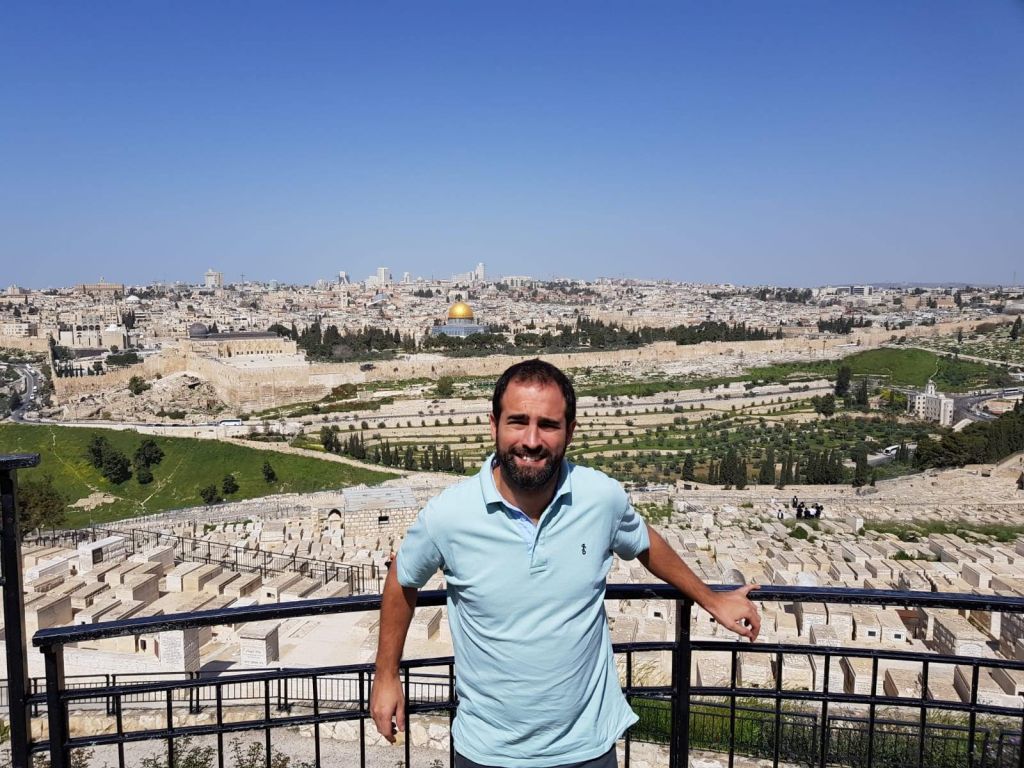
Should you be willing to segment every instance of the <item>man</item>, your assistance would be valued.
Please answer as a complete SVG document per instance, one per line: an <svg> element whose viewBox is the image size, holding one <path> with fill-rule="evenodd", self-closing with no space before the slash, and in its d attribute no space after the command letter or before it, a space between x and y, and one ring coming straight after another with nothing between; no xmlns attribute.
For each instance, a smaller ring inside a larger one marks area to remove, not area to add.
<svg viewBox="0 0 1024 768"><path fill-rule="evenodd" d="M399 662L419 589L440 568L446 577L448 616L454 646L459 707L452 731L456 752L456 768L499 766L506 768L615 768L615 742L636 719L619 687L603 602L606 580L614 553L625 559L639 558L646 568L700 604L723 625L753 641L759 632L759 615L747 596L753 585L724 593L712 592L635 512L619 483L599 472L569 463L564 457L575 427L575 392L563 372L541 360L529 360L510 367L495 384L490 422L495 451L477 476L448 489L427 504L410 530L385 581L371 713L378 729L390 742L405 725Z"/></svg>

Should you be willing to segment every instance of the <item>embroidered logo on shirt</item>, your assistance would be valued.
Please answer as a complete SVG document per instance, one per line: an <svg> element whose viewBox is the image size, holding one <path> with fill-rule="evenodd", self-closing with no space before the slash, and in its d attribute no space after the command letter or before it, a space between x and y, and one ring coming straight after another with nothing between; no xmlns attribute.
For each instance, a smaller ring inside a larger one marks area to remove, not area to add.
<svg viewBox="0 0 1024 768"><path fill-rule="evenodd" d="M581 555L585 556L587 552L585 543L581 544Z"/></svg>

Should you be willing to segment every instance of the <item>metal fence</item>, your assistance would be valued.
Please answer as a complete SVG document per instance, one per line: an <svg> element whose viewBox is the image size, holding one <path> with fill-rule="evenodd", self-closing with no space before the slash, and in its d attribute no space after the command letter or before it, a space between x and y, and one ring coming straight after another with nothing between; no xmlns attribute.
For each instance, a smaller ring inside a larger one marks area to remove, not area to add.
<svg viewBox="0 0 1024 768"><path fill-rule="evenodd" d="M236 545L188 537L145 529L111 529L100 527L93 527L74 530L38 531L25 538L26 543L56 546L72 546L110 536L124 537L128 556L155 546L173 546L175 562L197 562L216 565L232 570L259 574L264 577L287 572L294 572L323 583L340 582L349 584L351 594L379 593L384 575L375 564L349 564L266 551L249 549Z"/></svg>
<svg viewBox="0 0 1024 768"><path fill-rule="evenodd" d="M674 601L675 635L671 641L615 645L624 662L624 692L642 717L639 725L625 736L625 765L630 766L631 746L636 739L667 743L670 768L684 767L693 748L722 752L732 767L738 755L811 766L919 768L1024 768L1022 701L996 703L981 694L981 675L998 670L1017 679L1024 678L1024 660L933 654L882 648L809 646L790 643L747 643L691 638L693 604L668 585L608 585L605 599ZM65 676L64 648L71 644L141 634L379 610L380 596L357 596L218 610L40 630L31 640L44 656L45 680L28 678L14 476L15 469L32 466L38 457L0 457L0 554L2 558L12 765L27 768L33 755L47 755L51 768L69 768L73 750L97 746L115 748L119 767L127 766L126 747L146 741L160 744L168 766L182 766L182 742L199 736L215 740L218 764L225 765L225 738L240 733L262 734L266 768L272 768L273 735L300 726L311 732L315 766L321 766L323 726L345 720L358 723L360 766L366 764L367 724L374 671L371 665L181 675L148 680L126 675ZM1024 614L1024 599L989 595L764 586L756 594L759 601L953 610ZM427 713L446 715L450 724L458 708L452 657L404 660L401 666L408 726ZM895 695L882 687L881 662L917 665L920 685L916 695ZM728 673L714 684L693 684L690 665L699 653L715 653L728 660ZM823 660L822 684L809 687L787 678L786 658L810 656ZM111 732L71 735L71 713L89 709L105 711L113 721ZM962 695L953 700L933 694L928 679L937 665L957 666ZM639 672L643 654L670 654L671 682L653 686ZM763 658L774 671L768 688L752 684L740 675L740 654ZM842 690L830 690L830 669L865 665L870 668L867 685L845 684ZM33 740L29 726L34 712L46 718L45 737ZM125 713L141 707L151 713L134 728L126 728ZM418 603L425 607L444 604L443 592L421 592ZM181 721L181 712L207 712L204 722ZM402 764L412 764L412 741L406 738Z"/></svg>
<svg viewBox="0 0 1024 768"><path fill-rule="evenodd" d="M934 654L879 648L830 647L690 638L692 604L665 585L609 585L608 600L676 600L676 640L616 645L625 662L625 690L642 720L627 737L627 758L634 739L666 743L673 768L684 765L691 748L723 752L731 764L737 755L811 766L986 768L1021 765L1020 738L1024 713L1020 707L983 703L978 697L980 673L1001 669L1024 675L1024 661ZM314 726L317 762L320 754L320 724L355 719L365 729L374 670L369 665L294 670L277 670L175 680L81 682L62 675L64 645L120 636L271 619L275 620L379 609L379 597L354 597L232 609L42 630L32 640L46 657L46 685L29 697L31 704L46 708L49 738L32 744L32 750L49 752L53 768L67 766L72 749L94 746L116 746L123 767L125 744L160 739L172 765L176 740L191 736L215 736L221 749L224 734L244 731L263 732L269 750L275 728ZM1024 599L992 596L825 588L762 587L758 600L956 609L1024 613ZM452 658L410 659L402 664L410 719L427 712L456 715ZM964 701L943 700L929 695L928 672L939 664L961 666L970 685ZM888 695L883 691L880 661L920 664L921 692L915 696ZM116 717L115 733L71 737L68 714L78 707L103 705ZM689 677L693 653L715 652L729 658L728 684L696 686ZM865 693L829 689L829 667L851 659L867 659L871 669ZM825 667L820 690L793 689L786 679L787 656L821 657ZM639 655L668 651L672 660L672 684L658 687L635 680ZM739 654L765 655L775 671L773 685L766 688L742 683L739 673ZM124 712L141 703L159 709L164 725L125 731ZM183 706L213 709L215 724L176 725L173 711ZM224 720L232 701L262 706L262 714ZM427 607L444 603L443 592L423 592L418 603ZM913 714L900 718L879 715L879 708L894 708ZM406 766L412 749L407 739ZM365 760L365 739L359 748ZM423 677L427 671L441 678Z"/></svg>

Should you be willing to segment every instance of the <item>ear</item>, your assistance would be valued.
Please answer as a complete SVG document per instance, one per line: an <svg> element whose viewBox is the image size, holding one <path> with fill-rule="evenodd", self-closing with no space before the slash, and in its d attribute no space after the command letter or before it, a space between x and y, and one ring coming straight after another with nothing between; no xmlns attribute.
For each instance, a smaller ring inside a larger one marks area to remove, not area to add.
<svg viewBox="0 0 1024 768"><path fill-rule="evenodd" d="M497 421L492 411L489 415L489 421L491 432L492 440L496 445L497 439Z"/></svg>
<svg viewBox="0 0 1024 768"><path fill-rule="evenodd" d="M573 438L574 432L578 422L574 421L568 423L567 427L566 442L566 447L568 447L571 442Z"/></svg>

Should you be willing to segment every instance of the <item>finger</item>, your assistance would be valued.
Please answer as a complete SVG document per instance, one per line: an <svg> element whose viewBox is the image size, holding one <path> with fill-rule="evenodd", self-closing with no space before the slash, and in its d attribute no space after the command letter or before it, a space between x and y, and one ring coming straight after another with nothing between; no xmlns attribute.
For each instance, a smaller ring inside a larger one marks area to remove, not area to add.
<svg viewBox="0 0 1024 768"><path fill-rule="evenodd" d="M737 621L734 631L741 636L744 637L750 638L753 630L752 629L745 619L742 618Z"/></svg>
<svg viewBox="0 0 1024 768"><path fill-rule="evenodd" d="M750 637L751 642L755 642L760 632L761 622L760 616L755 609L749 618L750 625L752 630Z"/></svg>
<svg viewBox="0 0 1024 768"><path fill-rule="evenodd" d="M394 743L395 739L394 734L394 729L392 723L391 718L379 713L373 713L372 718L379 734L383 736L389 742Z"/></svg>
<svg viewBox="0 0 1024 768"><path fill-rule="evenodd" d="M745 597L752 591L759 589L760 585L756 584L748 584L739 588L737 591L739 595Z"/></svg>
<svg viewBox="0 0 1024 768"><path fill-rule="evenodd" d="M395 719L397 727L397 731L402 731L403 733L406 729L406 724L404 706L404 702L396 708Z"/></svg>

